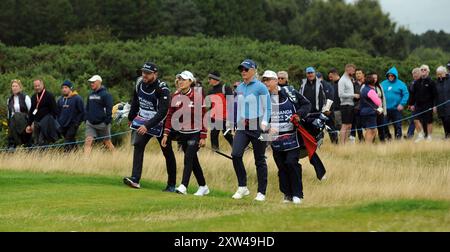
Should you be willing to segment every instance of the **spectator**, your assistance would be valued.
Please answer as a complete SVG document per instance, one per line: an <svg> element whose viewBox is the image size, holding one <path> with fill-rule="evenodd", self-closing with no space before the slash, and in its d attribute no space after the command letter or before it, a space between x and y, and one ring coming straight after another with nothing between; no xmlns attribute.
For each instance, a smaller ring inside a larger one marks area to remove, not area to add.
<svg viewBox="0 0 450 252"><path fill-rule="evenodd" d="M402 123L401 121L403 117L402 112L407 104L409 96L409 92L405 83L399 79L398 70L393 66L386 74L387 80L383 81L381 85L385 94L386 98L387 117L385 124L390 122L394 123L395 131L395 136L398 141L402 138Z"/></svg>
<svg viewBox="0 0 450 252"><path fill-rule="evenodd" d="M356 133L358 136L359 143L364 141L364 137L361 120L360 111L360 98L355 98L354 101L355 102L354 117L352 125L352 130L350 136L350 141L355 142L356 138ZM360 95L361 90L365 83L365 74L363 70L361 69L356 69L355 76L356 76L356 80L354 82L354 90L355 94Z"/></svg>
<svg viewBox="0 0 450 252"><path fill-rule="evenodd" d="M185 71L177 75L177 78L181 89L172 95L172 105L169 109L165 124L164 135L161 144L165 148L170 140L174 139L178 139L181 143L184 154L184 167L182 180L181 184L177 187L176 192L180 194L186 195L192 171L196 177L199 187L194 196L204 196L209 194L209 189L206 183L197 153L199 149L205 146L207 134L207 130L203 122L203 118L206 112L202 90L194 87L196 80L191 72ZM177 124L172 124L172 121L179 123ZM180 118L175 118L177 114ZM187 118L183 115L189 115Z"/></svg>
<svg viewBox="0 0 450 252"><path fill-rule="evenodd" d="M57 120L60 126L59 130L65 141L64 150L67 152L74 150L77 146L76 142L76 135L79 127L84 118L84 109L83 100L74 89L74 84L66 79L61 86L61 90L62 96L57 102L58 110L58 115Z"/></svg>
<svg viewBox="0 0 450 252"><path fill-rule="evenodd" d="M329 119L326 124L332 129L329 134L331 142L336 143L338 142L336 130L334 126L334 116L332 110L332 108L326 109L327 100L333 101L334 95L334 90L332 85L324 81L317 77L315 69L313 67L309 67L306 69L307 77L303 82L299 91L303 96L311 102L311 113L324 113Z"/></svg>
<svg viewBox="0 0 450 252"><path fill-rule="evenodd" d="M300 88L299 93L301 94L310 101L312 106L310 113L320 113L323 109L327 102L327 95L325 92L325 87L322 82L317 78L315 69L312 67L307 67L306 70L306 79L304 79ZM330 94L329 98L332 98L331 91L327 89Z"/></svg>
<svg viewBox="0 0 450 252"><path fill-rule="evenodd" d="M374 73L372 74L375 84L375 89L378 96L382 102L382 106L383 112L381 113L377 112L377 122L378 134L380 141L381 142L385 142L387 134L388 128L387 126L384 126L385 122L385 117L387 116L386 101L384 91L381 86L379 82L379 78L378 74Z"/></svg>
<svg viewBox="0 0 450 252"><path fill-rule="evenodd" d="M450 97L450 77L445 67L442 66L437 69L437 78L436 89L437 93L436 100L436 106L447 102L446 104L437 108L437 113L443 124L445 133L445 137L446 139L450 138L450 101L449 103Z"/></svg>
<svg viewBox="0 0 450 252"><path fill-rule="evenodd" d="M29 96L23 93L23 86L20 80L11 80L11 96L7 99L8 116L7 114L8 122L8 149L14 150L18 146L24 145L28 148L30 145L31 135L25 132L27 126L28 118L28 114L30 110L31 106L31 100Z"/></svg>
<svg viewBox="0 0 450 252"><path fill-rule="evenodd" d="M382 101L378 95L376 91L376 87L375 85L376 81L373 75L369 74L365 80L365 84L362 88L360 94L361 94L360 107L361 121L362 127L364 127L366 131L365 135L365 139L367 143L373 143L376 135L377 129L377 114L381 114L383 111L382 105Z"/></svg>
<svg viewBox="0 0 450 252"><path fill-rule="evenodd" d="M211 103L211 108L210 112L211 118L211 130L210 134L211 142L212 149L219 150L219 135L220 131L222 131L227 142L232 146L233 144L233 137L231 133L229 133L226 122L227 122L227 96L232 96L233 92L228 86L224 85L221 81L221 76L219 72L213 70L208 76L209 84L213 87L208 93L207 104Z"/></svg>
<svg viewBox="0 0 450 252"><path fill-rule="evenodd" d="M421 69L421 79L418 80L411 89L411 96L410 103L412 112L413 110L418 115L415 120L415 125L418 132L418 136L415 142L421 142L426 136L428 141L432 141L433 119L433 111L431 110L434 106L434 103L436 99L436 85L429 75L431 71L427 65L422 65L420 69ZM427 128L427 135L423 132L425 127Z"/></svg>
<svg viewBox="0 0 450 252"><path fill-rule="evenodd" d="M328 73L328 77L330 82L333 87L334 92L333 101L333 107L332 105L333 114L336 136L338 135L338 131L341 129L342 123L342 117L340 105L340 101L338 84L340 79L340 77L339 73L336 68L332 68Z"/></svg>
<svg viewBox="0 0 450 252"><path fill-rule="evenodd" d="M265 154L266 147L266 143L260 140L262 133L268 130L270 115L271 115L270 96L269 92L266 86L257 79L257 65L253 60L247 59L240 64L238 68L244 81L236 88L237 98L237 129L234 140L232 154L233 164L238 180L239 188L233 196L234 199L241 199L250 194L247 185L247 176L243 160L243 155L246 147L252 142L253 150L257 172L258 184L258 192L255 201L265 201L267 185L267 166Z"/></svg>
<svg viewBox="0 0 450 252"><path fill-rule="evenodd" d="M111 140L111 132L112 112L113 100L112 96L108 93L106 88L102 84L102 79L99 75L95 75L89 79L90 86L92 90L88 98L86 106L86 131L85 154L90 154L92 150L92 144L96 138L100 138L109 151L114 151L114 146Z"/></svg>
<svg viewBox="0 0 450 252"><path fill-rule="evenodd" d="M414 68L412 72L413 81L412 82L408 88L408 90L410 93L410 94L412 93L412 89L417 81L420 80L421 76L421 72L420 68ZM414 120L415 122L415 118L411 118L409 121L408 131L407 134L406 139L410 139L414 137L415 125ZM414 116L415 114L414 110L411 115ZM411 99L413 97L410 95L409 99ZM410 102L411 101L408 101L408 105ZM409 108L410 110L410 105Z"/></svg>
<svg viewBox="0 0 450 252"><path fill-rule="evenodd" d="M57 107L54 95L50 91L46 90L45 86L44 81L39 79L33 81L34 88L35 94L31 98L31 106L28 117L28 126L25 131L28 133L33 133L34 144L40 146L44 146L55 142L59 138L57 120L56 122L57 111Z"/></svg>
<svg viewBox="0 0 450 252"><path fill-rule="evenodd" d="M281 71L277 73L278 81L278 85L281 87L290 86L289 81L289 76L287 71Z"/></svg>
<svg viewBox="0 0 450 252"><path fill-rule="evenodd" d="M340 104L342 119L342 125L340 135L342 144L346 143L351 131L353 121L354 113L354 98L358 99L359 95L354 93L354 86L352 80L353 75L355 74L356 66L352 64L347 64L345 68L345 73L340 79L338 83L338 87L339 97L341 102Z"/></svg>

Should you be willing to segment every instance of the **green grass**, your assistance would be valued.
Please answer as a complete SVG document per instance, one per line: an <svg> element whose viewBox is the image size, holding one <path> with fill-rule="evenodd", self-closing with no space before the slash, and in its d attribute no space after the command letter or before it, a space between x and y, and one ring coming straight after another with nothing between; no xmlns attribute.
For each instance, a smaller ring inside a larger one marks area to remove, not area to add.
<svg viewBox="0 0 450 252"><path fill-rule="evenodd" d="M230 200L231 192L212 191L211 195L201 198L162 193L163 183L142 182L143 190L132 190L121 184L120 178L63 174L64 173L40 173L5 171L0 169L0 231L214 231L426 231L450 231L450 202L445 201L415 200L395 200L334 207L301 207L274 202L256 203L250 198L240 201Z"/></svg>

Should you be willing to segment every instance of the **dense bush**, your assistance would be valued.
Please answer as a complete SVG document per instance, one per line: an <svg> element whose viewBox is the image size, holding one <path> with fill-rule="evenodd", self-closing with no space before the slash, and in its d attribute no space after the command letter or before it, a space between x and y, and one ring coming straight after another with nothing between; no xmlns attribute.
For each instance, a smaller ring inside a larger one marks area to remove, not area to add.
<svg viewBox="0 0 450 252"><path fill-rule="evenodd" d="M357 50L335 48L324 51L310 51L298 46L290 45L284 45L278 42L260 42L244 38L222 39L213 39L202 36L181 38L169 36L165 37L148 38L140 41L116 42L108 42L85 45L78 44L69 46L42 45L33 48L17 47L10 47L0 44L0 103L4 106L6 98L9 94L9 84L12 79L19 78L25 85L25 90L29 95L32 91L32 79L41 77L46 83L48 89L57 95L62 80L69 79L76 84L76 88L84 98L90 90L86 79L95 74L100 74L104 79L104 83L113 95L115 103L122 101L128 101L133 90L137 72L145 61L153 61L160 66L161 78L172 85L176 74L186 69L191 71L206 84L208 71L215 69L221 72L226 83L230 83L240 79L237 67L244 58L253 58L258 64L261 75L264 69L281 70L287 70L290 74L292 83L298 87L299 80L304 78L304 69L308 66L313 66L325 74L330 68L335 67L342 71L346 63L353 63L367 71L374 71L383 76L389 67L396 66L399 70L401 79L408 83L411 79L410 72L415 67L424 63L429 64L432 69L447 62L448 55L440 51L436 53L432 50L418 51L404 61L400 61L384 57L372 57Z"/></svg>

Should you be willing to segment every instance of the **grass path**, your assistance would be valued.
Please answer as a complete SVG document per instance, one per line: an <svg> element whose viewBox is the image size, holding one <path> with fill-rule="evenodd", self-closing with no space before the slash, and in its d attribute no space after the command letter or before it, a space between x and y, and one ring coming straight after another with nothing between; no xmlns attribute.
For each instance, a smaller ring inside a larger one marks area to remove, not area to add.
<svg viewBox="0 0 450 252"><path fill-rule="evenodd" d="M91 175L76 175L56 172L40 173L0 170L0 231L216 231L450 231L450 201L440 200L403 199L349 204L344 206L323 207L286 205L274 200L263 203L253 202L251 198L240 201L230 199L231 192L226 192L214 190L208 197L200 198L191 195L183 196L161 192L162 183L143 181L143 190L132 190L122 185L119 177Z"/></svg>

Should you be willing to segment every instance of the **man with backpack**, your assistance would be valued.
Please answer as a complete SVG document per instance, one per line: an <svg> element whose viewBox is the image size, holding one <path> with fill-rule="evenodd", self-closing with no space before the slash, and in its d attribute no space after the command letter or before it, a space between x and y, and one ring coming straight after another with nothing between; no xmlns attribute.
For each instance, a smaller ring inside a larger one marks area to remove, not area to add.
<svg viewBox="0 0 450 252"><path fill-rule="evenodd" d="M148 62L142 68L142 75L136 82L132 103L128 118L131 123L131 128L134 129L132 137L132 142L134 146L133 163L132 176L123 178L124 184L136 189L140 188L140 182L142 171L145 147L152 137L156 137L160 144L161 149L166 160L166 165L168 176L167 187L162 191L169 192L175 192L176 178L176 162L174 153L170 141L168 142L166 147L162 147L161 144L164 124L170 104L171 98L170 91L166 83L158 79L158 68L154 63Z"/></svg>

